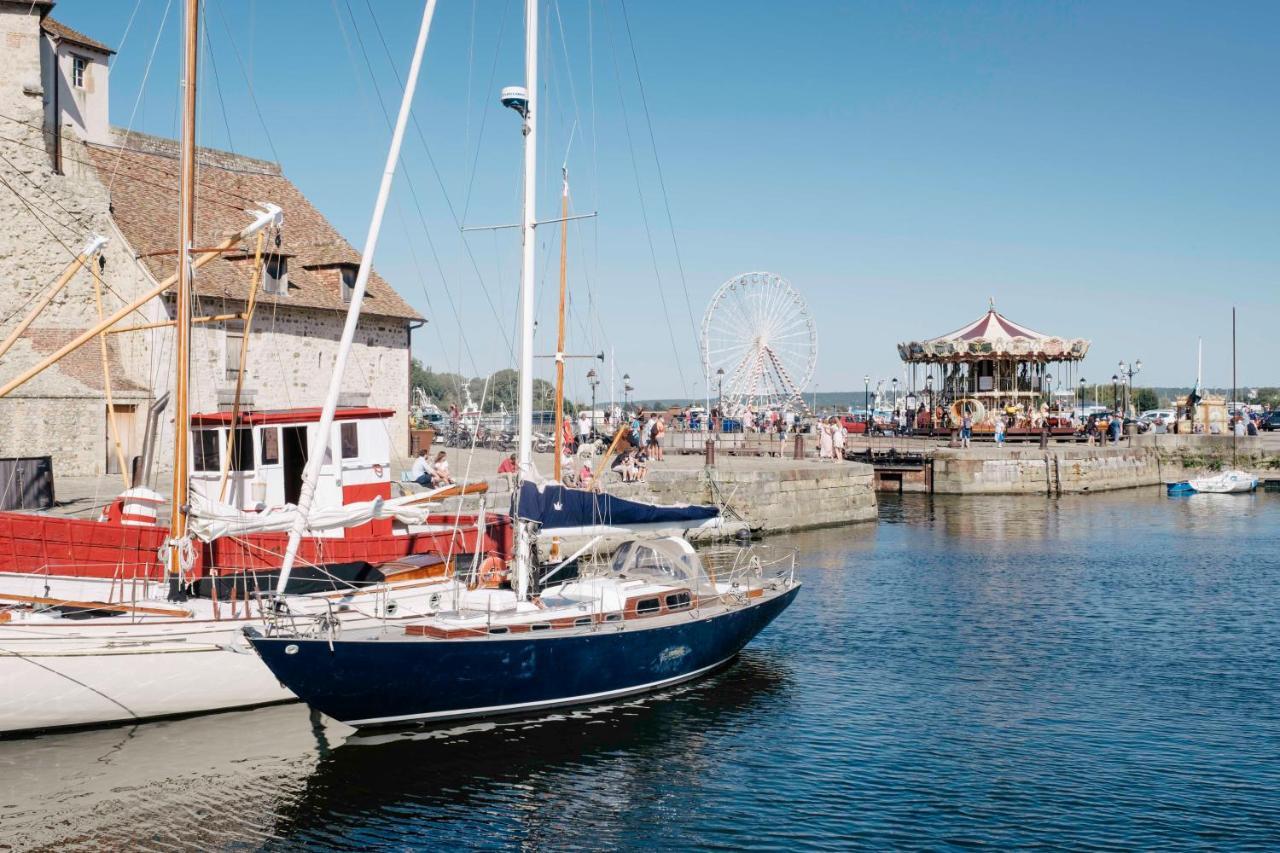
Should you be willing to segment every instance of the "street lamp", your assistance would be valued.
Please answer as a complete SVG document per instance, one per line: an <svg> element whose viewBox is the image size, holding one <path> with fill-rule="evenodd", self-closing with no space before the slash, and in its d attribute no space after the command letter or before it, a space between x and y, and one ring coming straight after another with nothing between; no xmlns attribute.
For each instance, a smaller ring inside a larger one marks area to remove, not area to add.
<svg viewBox="0 0 1280 853"><path fill-rule="evenodd" d="M893 401L894 399L893 407L895 411L898 409L898 385L899 381L897 377L894 377L891 382L893 393Z"/></svg>
<svg viewBox="0 0 1280 853"><path fill-rule="evenodd" d="M1137 359L1131 364L1127 364L1122 359L1118 364L1120 374L1126 378L1127 382L1125 389L1125 404L1124 413L1128 414L1131 404L1131 392L1133 376L1142 371L1142 363L1141 359Z"/></svg>
<svg viewBox="0 0 1280 853"><path fill-rule="evenodd" d="M933 386L933 376L931 373L926 376L925 383L925 388L928 401L928 423L931 433L934 427L934 409Z"/></svg>
<svg viewBox="0 0 1280 853"><path fill-rule="evenodd" d="M594 433L596 429L596 399L597 387L600 381L597 373L593 366L587 373L587 380L591 389L592 400L591 409L591 431Z"/></svg>
<svg viewBox="0 0 1280 853"><path fill-rule="evenodd" d="M718 382L718 388L717 409L721 417L723 417L723 377L725 373L723 367L718 368L716 373Z"/></svg>
<svg viewBox="0 0 1280 853"><path fill-rule="evenodd" d="M1118 393L1119 375L1113 374L1111 378L1113 385L1113 403L1112 410L1114 411L1117 407L1119 403L1118 398Z"/></svg>
<svg viewBox="0 0 1280 853"><path fill-rule="evenodd" d="M1079 381L1079 400L1080 412L1082 419L1084 414L1084 406L1086 383L1086 379L1082 376Z"/></svg>
<svg viewBox="0 0 1280 853"><path fill-rule="evenodd" d="M624 385L624 410L629 408L629 396L634 390L633 386L629 383L631 378L629 375L624 373L623 379Z"/></svg>
<svg viewBox="0 0 1280 853"><path fill-rule="evenodd" d="M868 436L870 433L870 429L869 386L870 379L869 375L864 374L864 416L868 425L867 432Z"/></svg>

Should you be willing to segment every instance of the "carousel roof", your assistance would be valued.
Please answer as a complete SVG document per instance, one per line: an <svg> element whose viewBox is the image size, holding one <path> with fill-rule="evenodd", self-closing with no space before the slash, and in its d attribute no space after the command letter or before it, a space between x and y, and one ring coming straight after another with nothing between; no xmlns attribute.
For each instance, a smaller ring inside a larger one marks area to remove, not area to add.
<svg viewBox="0 0 1280 853"><path fill-rule="evenodd" d="M1013 322L992 307L982 317L950 333L930 339L900 343L898 347L901 359L909 362L960 361L989 359L993 357L1011 357L1047 361L1070 361L1083 359L1090 343L1087 339L1070 339L1043 334Z"/></svg>

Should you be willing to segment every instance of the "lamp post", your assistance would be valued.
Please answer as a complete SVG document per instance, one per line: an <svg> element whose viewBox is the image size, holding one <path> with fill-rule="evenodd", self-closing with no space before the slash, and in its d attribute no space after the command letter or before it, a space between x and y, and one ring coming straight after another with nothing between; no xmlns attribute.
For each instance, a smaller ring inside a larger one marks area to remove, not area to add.
<svg viewBox="0 0 1280 853"><path fill-rule="evenodd" d="M893 377L891 382L893 393L893 408L896 412L898 408L898 385L899 381L897 377Z"/></svg>
<svg viewBox="0 0 1280 853"><path fill-rule="evenodd" d="M933 386L933 375L930 373L925 380L925 387L928 403L928 421L930 432L932 432L934 427L934 409Z"/></svg>
<svg viewBox="0 0 1280 853"><path fill-rule="evenodd" d="M725 372L722 366L716 370L718 385L717 410L723 418L723 377Z"/></svg>
<svg viewBox="0 0 1280 853"><path fill-rule="evenodd" d="M1119 376L1114 373L1111 378L1113 385L1112 411L1115 411L1119 404L1118 390Z"/></svg>
<svg viewBox="0 0 1280 853"><path fill-rule="evenodd" d="M1118 364L1120 374L1125 377L1126 381L1125 390L1125 399L1124 414L1128 415L1132 403L1131 396L1132 382L1133 376L1139 373L1142 368L1142 363L1141 359L1137 359L1133 363L1129 364L1122 360Z"/></svg>
<svg viewBox="0 0 1280 853"><path fill-rule="evenodd" d="M1086 383L1086 378L1081 377L1079 381L1078 397L1079 399L1080 415L1083 420L1084 414L1084 407Z"/></svg>
<svg viewBox="0 0 1280 853"><path fill-rule="evenodd" d="M866 425L866 434L870 436L870 426L871 420L869 404L869 386L870 378L868 374L864 374L864 417Z"/></svg>
<svg viewBox="0 0 1280 853"><path fill-rule="evenodd" d="M630 396L634 390L634 388L630 382L631 377L627 374L624 373L623 379L624 387L624 410L630 407Z"/></svg>
<svg viewBox="0 0 1280 853"><path fill-rule="evenodd" d="M590 417L591 423L591 433L596 432L596 400L597 388L600 380L596 371L593 366L587 373L587 380L591 389L591 413Z"/></svg>

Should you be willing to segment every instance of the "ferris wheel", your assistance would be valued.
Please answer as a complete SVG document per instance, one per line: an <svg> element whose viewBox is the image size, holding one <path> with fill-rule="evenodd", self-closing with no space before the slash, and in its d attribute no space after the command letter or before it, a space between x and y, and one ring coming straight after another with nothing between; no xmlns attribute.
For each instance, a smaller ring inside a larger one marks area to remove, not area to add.
<svg viewBox="0 0 1280 853"><path fill-rule="evenodd" d="M770 272L743 273L725 282L712 297L702 320L701 345L704 371L710 392L718 396L727 415L737 415L749 406L759 411L776 407L794 410L805 410L802 393L812 379L817 357L817 330L803 298L784 278Z"/></svg>

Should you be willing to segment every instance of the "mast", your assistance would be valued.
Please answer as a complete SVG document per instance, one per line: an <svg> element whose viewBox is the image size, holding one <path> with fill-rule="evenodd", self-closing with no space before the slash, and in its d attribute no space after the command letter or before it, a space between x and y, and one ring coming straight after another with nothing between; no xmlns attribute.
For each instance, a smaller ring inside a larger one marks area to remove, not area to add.
<svg viewBox="0 0 1280 853"><path fill-rule="evenodd" d="M557 482L562 482L562 461L564 438L563 422L564 414L565 324L567 279L568 178L566 166L562 170L562 194L561 223L562 237L560 251L559 306L557 346L555 355L556 373L556 390L555 413L557 427L555 445L554 475Z"/></svg>
<svg viewBox="0 0 1280 853"><path fill-rule="evenodd" d="M291 528L277 586L277 595L283 595L308 521L324 456L329 448L333 422L341 390L343 377L356 330L396 166L412 103L437 0L427 0L393 135L387 156L376 202L363 250L360 264L322 412L310 449L298 503L298 512ZM341 466L341 460L334 458L334 465Z"/></svg>
<svg viewBox="0 0 1280 853"><path fill-rule="evenodd" d="M521 223L522 245L521 290L521 333L518 405L519 468L521 480L532 480L532 370L533 362L535 217L536 187L536 110L538 61L537 0L526 0L525 9L526 46L525 83L527 101L523 109L524 157L524 177L523 210ZM524 598L528 593L531 571L531 543L528 525L517 521L514 587L518 598Z"/></svg>
<svg viewBox="0 0 1280 853"><path fill-rule="evenodd" d="M189 254L194 241L195 201L195 137L199 10L199 0L185 0L183 116L180 149L180 226L175 314L175 446L169 541L168 572L171 599L182 599L179 583L184 571L182 556L185 550L177 545L186 536L186 515L184 509L188 501L190 332L192 271Z"/></svg>

